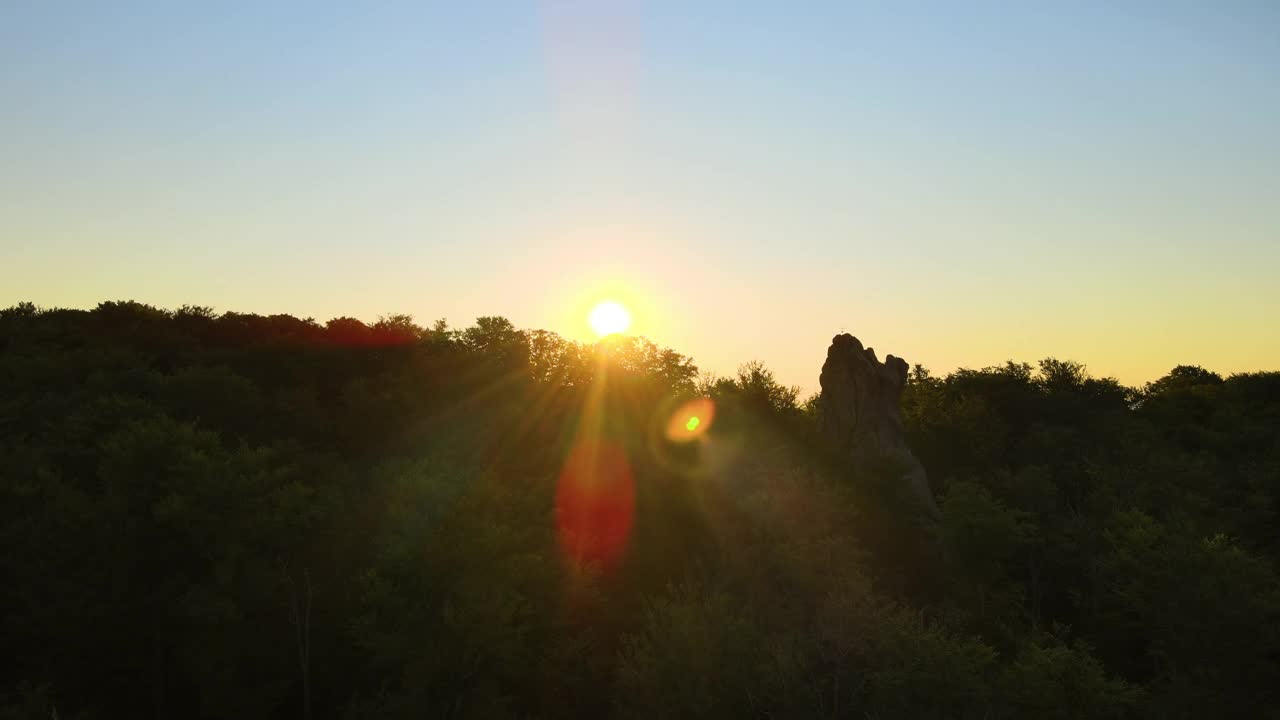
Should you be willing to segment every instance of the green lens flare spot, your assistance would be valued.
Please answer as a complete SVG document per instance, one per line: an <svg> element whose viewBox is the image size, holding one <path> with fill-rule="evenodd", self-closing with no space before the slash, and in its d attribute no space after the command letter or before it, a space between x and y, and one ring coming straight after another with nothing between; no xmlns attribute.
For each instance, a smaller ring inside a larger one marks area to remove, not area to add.
<svg viewBox="0 0 1280 720"><path fill-rule="evenodd" d="M700 425L700 420L697 416L693 416L686 422L685 426L688 431L694 431Z"/></svg>

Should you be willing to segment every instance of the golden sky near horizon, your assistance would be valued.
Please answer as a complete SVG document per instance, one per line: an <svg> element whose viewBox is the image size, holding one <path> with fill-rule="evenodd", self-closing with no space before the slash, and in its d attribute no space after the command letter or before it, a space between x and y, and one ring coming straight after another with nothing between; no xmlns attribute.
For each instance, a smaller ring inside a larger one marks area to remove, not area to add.
<svg viewBox="0 0 1280 720"><path fill-rule="evenodd" d="M1280 368L1280 82L1279 12L1261 6L1221 12L1210 6L1165 8L1158 19L1097 7L1022 8L936 5L923 12L831 2L807 9L710 4L544 2L513 6L316 7L285 14L244 6L88 5L71 14L38 4L0 9L0 304L84 307L118 299L316 318L411 313L423 325L442 317L461 327L483 314L589 341L591 307L615 299L631 312L631 330L693 357L700 368L724 375L750 359L766 362L782 381L814 391L827 344L838 331L938 372L1055 356L1085 362L1093 373L1138 385L1185 363L1225 373Z"/></svg>

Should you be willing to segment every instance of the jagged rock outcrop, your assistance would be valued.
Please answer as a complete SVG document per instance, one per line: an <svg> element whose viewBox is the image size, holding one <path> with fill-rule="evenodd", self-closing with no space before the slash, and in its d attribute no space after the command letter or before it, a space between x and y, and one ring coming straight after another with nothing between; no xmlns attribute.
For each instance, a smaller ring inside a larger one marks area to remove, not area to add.
<svg viewBox="0 0 1280 720"><path fill-rule="evenodd" d="M840 447L847 448L854 464L893 468L925 514L932 519L939 518L939 512L922 465L907 446L899 406L900 397L907 380L908 364L902 359L889 354L881 364L872 348L865 348L857 338L848 333L833 337L820 376L823 432Z"/></svg>

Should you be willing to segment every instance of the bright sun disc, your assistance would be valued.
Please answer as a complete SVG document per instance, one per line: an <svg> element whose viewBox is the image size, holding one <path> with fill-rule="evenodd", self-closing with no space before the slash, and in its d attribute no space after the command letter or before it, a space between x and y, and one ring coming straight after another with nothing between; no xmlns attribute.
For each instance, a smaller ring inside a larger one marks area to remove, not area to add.
<svg viewBox="0 0 1280 720"><path fill-rule="evenodd" d="M596 305L589 315L589 324L599 337L603 337L626 331L630 325L631 319L629 312L619 303L612 301L605 301Z"/></svg>

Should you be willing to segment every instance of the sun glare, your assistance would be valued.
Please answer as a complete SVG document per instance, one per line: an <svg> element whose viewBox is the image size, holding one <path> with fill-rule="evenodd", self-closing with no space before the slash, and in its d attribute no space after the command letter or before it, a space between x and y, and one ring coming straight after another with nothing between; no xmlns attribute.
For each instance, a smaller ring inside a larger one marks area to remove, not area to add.
<svg viewBox="0 0 1280 720"><path fill-rule="evenodd" d="M590 325L596 334L601 338L614 334L624 332L628 329L631 323L630 313L620 304L614 301L605 301L596 305L591 312L588 319Z"/></svg>

